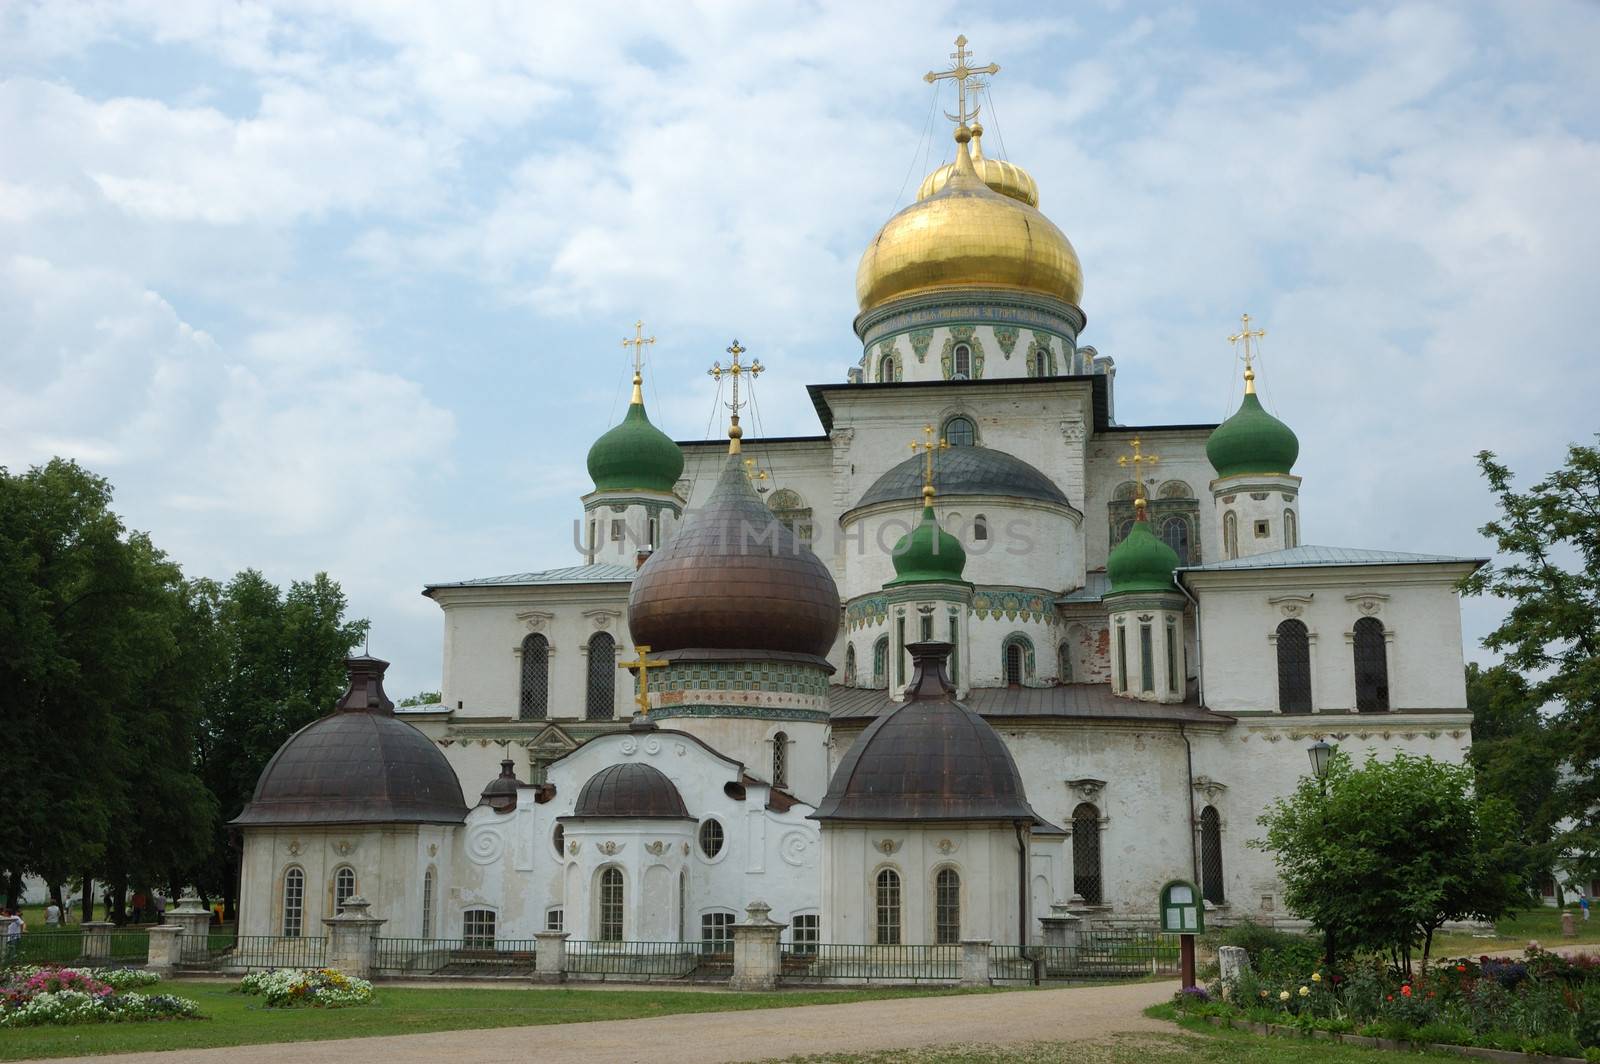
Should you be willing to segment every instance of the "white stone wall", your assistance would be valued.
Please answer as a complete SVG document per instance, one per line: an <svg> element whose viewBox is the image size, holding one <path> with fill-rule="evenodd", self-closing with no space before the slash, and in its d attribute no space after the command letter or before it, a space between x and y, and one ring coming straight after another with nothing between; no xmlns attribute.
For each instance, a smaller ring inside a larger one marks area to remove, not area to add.
<svg viewBox="0 0 1600 1064"><path fill-rule="evenodd" d="M1300 523L1299 476L1240 475L1212 481L1209 489L1214 501L1215 542L1219 544L1219 553L1207 561L1223 560L1230 557L1246 558L1295 546L1306 541ZM1237 553L1230 554L1228 548L1230 522L1235 528Z"/></svg>
<svg viewBox="0 0 1600 1064"><path fill-rule="evenodd" d="M729 717L666 717L659 721L662 727L685 732L698 737L721 753L742 763L749 774L768 783L773 782L773 748L779 734L784 735L787 758L787 791L811 805L821 800L828 782L827 741L828 724L820 722Z"/></svg>
<svg viewBox="0 0 1600 1064"><path fill-rule="evenodd" d="M668 542L679 523L678 511L682 502L674 495L662 495L645 502L641 492L615 497L596 492L584 497L582 536L584 562L635 566L639 551L658 548Z"/></svg>
<svg viewBox="0 0 1600 1064"><path fill-rule="evenodd" d="M1103 570L1109 551L1109 506L1119 486L1135 478L1128 468L1118 464L1118 458L1132 457L1131 440L1139 435L1144 455L1156 455L1160 460L1144 473L1147 495L1154 498L1168 482L1177 481L1187 485L1190 497L1196 499L1198 511L1195 533L1199 537L1203 562L1223 559L1217 521L1213 515L1214 503L1208 486L1216 474L1204 453L1209 427L1176 429L1152 428L1101 433L1092 439L1088 455L1088 501L1084 508L1085 551L1091 568Z"/></svg>
<svg viewBox="0 0 1600 1064"><path fill-rule="evenodd" d="M1109 622L1112 635L1112 653L1111 686L1114 693L1138 700L1177 704L1185 700L1187 669L1183 600L1174 595L1160 597L1175 599L1175 603L1166 607L1155 605L1150 597L1133 598L1115 597L1109 601ZM1144 684L1146 665L1142 629L1147 625L1150 631L1148 667L1151 684L1148 689ZM1125 641L1126 686L1118 658L1117 642L1119 638Z"/></svg>

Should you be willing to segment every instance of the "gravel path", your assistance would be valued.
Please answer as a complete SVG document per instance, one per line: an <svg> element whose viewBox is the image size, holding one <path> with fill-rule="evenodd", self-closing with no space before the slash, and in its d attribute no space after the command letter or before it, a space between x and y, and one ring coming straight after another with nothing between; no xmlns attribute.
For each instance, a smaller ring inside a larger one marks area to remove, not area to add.
<svg viewBox="0 0 1600 1064"><path fill-rule="evenodd" d="M595 1064L599 1062L646 1062L650 1064L714 1064L764 1060L802 1054L863 1051L961 1043L1004 1044L1101 1039L1120 1032L1171 1031L1172 1026L1142 1016L1143 1008L1171 997L1176 982L1027 991L954 997L913 998L721 1013L685 1014L652 1018L178 1051L54 1059L99 1064L404 1064L504 1064L508 1061L536 1060L541 1064Z"/></svg>

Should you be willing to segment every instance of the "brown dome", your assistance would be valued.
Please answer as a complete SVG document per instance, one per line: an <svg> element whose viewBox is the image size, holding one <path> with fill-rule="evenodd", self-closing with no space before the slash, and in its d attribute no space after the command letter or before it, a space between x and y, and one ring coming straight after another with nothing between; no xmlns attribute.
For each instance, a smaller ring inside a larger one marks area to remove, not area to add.
<svg viewBox="0 0 1600 1064"><path fill-rule="evenodd" d="M628 626L636 643L650 647L652 653L694 650L731 652L741 657L774 653L823 660L834 642L840 620L840 600L835 582L824 563L779 522L750 487L746 471L738 455L731 455L705 506L694 513L666 544L644 563L631 588Z"/></svg>
<svg viewBox="0 0 1600 1064"><path fill-rule="evenodd" d="M572 817L601 817L636 819L691 819L679 791L665 774L651 766L636 762L626 762L605 767L589 779L580 791Z"/></svg>

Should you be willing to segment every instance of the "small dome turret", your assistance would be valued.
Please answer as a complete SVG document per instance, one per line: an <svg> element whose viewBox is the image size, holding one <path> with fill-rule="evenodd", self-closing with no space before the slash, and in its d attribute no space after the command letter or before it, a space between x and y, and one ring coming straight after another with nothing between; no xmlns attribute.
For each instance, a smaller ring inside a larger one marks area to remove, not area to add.
<svg viewBox="0 0 1600 1064"><path fill-rule="evenodd" d="M487 806L498 812L510 812L516 808L518 792L521 784L516 776L514 762L508 758L501 761L501 770L498 776L487 784L481 794L479 805Z"/></svg>
<svg viewBox="0 0 1600 1064"><path fill-rule="evenodd" d="M1106 568L1111 593L1169 591L1174 589L1172 575L1179 564L1178 556L1172 548L1154 534L1140 507L1140 518L1125 538L1110 552Z"/></svg>
<svg viewBox="0 0 1600 1064"><path fill-rule="evenodd" d="M966 556L959 539L939 526L932 505L933 491L926 488L924 509L921 522L897 542L893 550L892 561L897 576L885 586L891 587L917 583L961 582Z"/></svg>
<svg viewBox="0 0 1600 1064"><path fill-rule="evenodd" d="M626 762L605 767L590 778L580 790L572 817L603 817L633 819L691 819L678 789L666 775L652 766L636 762Z"/></svg>
<svg viewBox="0 0 1600 1064"><path fill-rule="evenodd" d="M673 491L684 467L684 458L681 450L673 440L649 421L642 398L641 375L634 374L632 399L623 420L596 440L588 452L587 467L596 491L645 490L664 493Z"/></svg>
<svg viewBox="0 0 1600 1064"><path fill-rule="evenodd" d="M1255 391L1253 369L1247 368L1245 373L1246 389L1240 408L1212 432L1206 443L1207 456L1219 478L1247 474L1289 474L1298 456L1299 444L1295 434L1285 423L1268 413L1261 405Z"/></svg>

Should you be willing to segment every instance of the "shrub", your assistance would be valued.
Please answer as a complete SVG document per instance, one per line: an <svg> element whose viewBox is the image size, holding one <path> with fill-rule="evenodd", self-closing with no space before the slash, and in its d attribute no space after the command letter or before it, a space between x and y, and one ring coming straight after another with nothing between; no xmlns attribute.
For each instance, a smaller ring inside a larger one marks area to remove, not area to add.
<svg viewBox="0 0 1600 1064"><path fill-rule="evenodd" d="M1310 951L1310 966L1314 968L1319 952L1318 943L1308 936L1261 925L1247 919L1208 936L1212 946L1232 946L1244 948L1248 954L1252 967L1258 971L1263 970L1263 959L1270 950L1280 957Z"/></svg>
<svg viewBox="0 0 1600 1064"><path fill-rule="evenodd" d="M264 996L268 1008L307 1007L338 1008L370 1003L373 997L373 988L370 982L345 975L336 969L311 969L303 970L284 969L252 973L244 978L237 989L241 993Z"/></svg>

